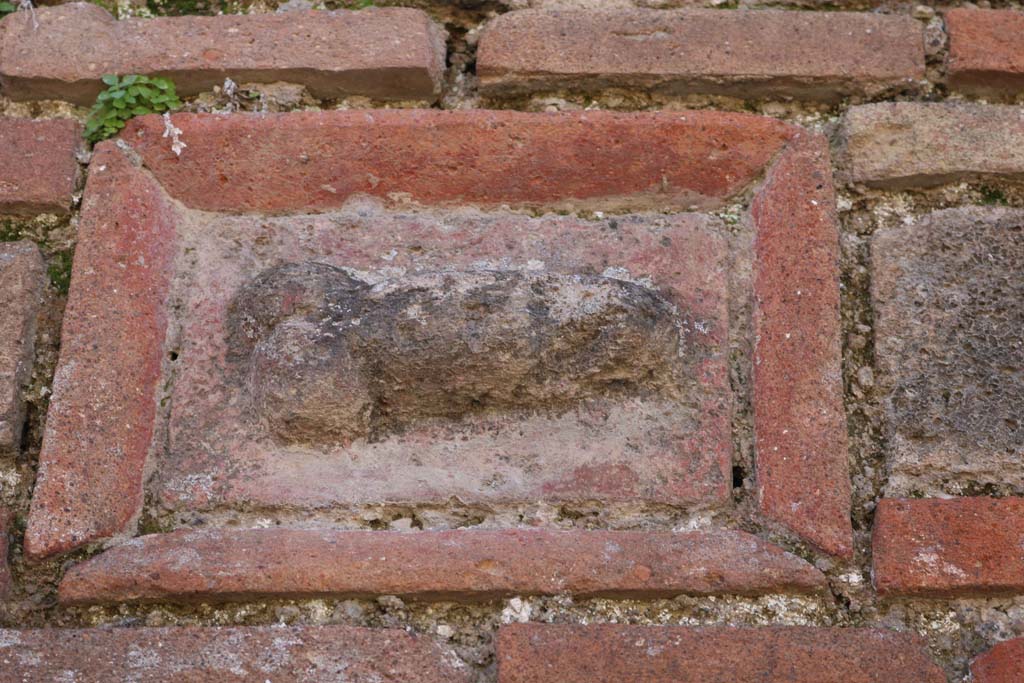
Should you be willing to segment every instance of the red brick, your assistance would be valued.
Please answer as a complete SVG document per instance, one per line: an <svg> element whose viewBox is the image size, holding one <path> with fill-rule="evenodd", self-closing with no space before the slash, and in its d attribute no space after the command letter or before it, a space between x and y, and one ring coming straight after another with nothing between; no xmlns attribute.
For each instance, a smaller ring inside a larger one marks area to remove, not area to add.
<svg viewBox="0 0 1024 683"><path fill-rule="evenodd" d="M532 594L645 598L711 594L818 593L826 588L824 576L807 562L747 533L726 531L677 533L628 531L479 530L401 532L263 529L182 531L133 539L67 571L59 590L60 601L67 604L137 601L246 599L256 597L362 597L386 594L422 599L484 600L502 596Z"/></svg>
<svg viewBox="0 0 1024 683"><path fill-rule="evenodd" d="M519 624L503 627L497 635L498 683L591 683L595 681L625 681L649 683L734 683L738 681L784 681L788 683L945 683L946 677L925 652L922 638L887 630L797 627L736 628L716 627L704 628L603 625L559 625Z"/></svg>
<svg viewBox="0 0 1024 683"><path fill-rule="evenodd" d="M98 145L92 161L78 235L78 245L73 266L71 290L63 321L61 359L56 371L25 541L25 552L31 557L40 557L75 547L95 537L117 534L137 515L142 499L142 469L152 438L166 324L165 298L174 254L173 207L150 176L131 166L111 142Z"/></svg>
<svg viewBox="0 0 1024 683"><path fill-rule="evenodd" d="M16 100L61 99L89 106L103 87L99 78L106 73L168 76L175 82L179 95L193 95L220 85L227 76L239 83L293 82L303 84L315 97L334 98L356 95L385 100L436 100L445 66L445 34L422 10L402 8L374 8L358 11L316 11L253 15L189 16L115 20L106 10L89 3L70 3L36 10L39 29L26 31L24 16L11 16L0 24L0 82L7 97Z"/></svg>
<svg viewBox="0 0 1024 683"><path fill-rule="evenodd" d="M719 112L529 114L505 111L373 111L310 112L261 116L176 115L173 119L188 147L178 159L169 148L160 116L137 117L122 134L171 195L193 208L217 211L276 212L338 208L353 194L406 198L425 204L573 208L680 208L717 203L748 186L798 128L765 117Z"/></svg>
<svg viewBox="0 0 1024 683"><path fill-rule="evenodd" d="M1024 177L1024 118L1019 107L991 105L949 101L936 103L892 102L851 107L844 116L841 133L844 180L869 186L896 189L923 187L976 179L1019 179Z"/></svg>
<svg viewBox="0 0 1024 683"><path fill-rule="evenodd" d="M877 508L873 538L873 573L876 590L886 596L973 597L1024 594L1024 498L995 498L975 497L946 499L883 499Z"/></svg>
<svg viewBox="0 0 1024 683"><path fill-rule="evenodd" d="M9 525L12 518L10 511L0 506L0 600L2 600L9 594L12 581L8 564L9 541L8 536Z"/></svg>
<svg viewBox="0 0 1024 683"><path fill-rule="evenodd" d="M795 142L769 173L764 189L753 199L752 212L756 227L754 278L754 336L753 399L757 476L761 508L765 514L829 553L844 556L852 555L851 492L847 458L846 426L842 394L839 303L838 233L828 147L824 138L808 132Z"/></svg>
<svg viewBox="0 0 1024 683"><path fill-rule="evenodd" d="M794 98L832 101L847 96L875 96L885 92L909 88L924 79L925 59L921 25L909 17L876 14L811 12L631 9L603 11L517 11L500 16L488 23L480 38L476 69L484 94L503 95L562 89L593 91L617 87L651 89L668 94L710 93L747 98Z"/></svg>
<svg viewBox="0 0 1024 683"><path fill-rule="evenodd" d="M971 94L987 96L999 95L1014 96L1024 87L1024 13L1011 10L986 10L955 8L945 13L946 25L949 36L948 81L952 89Z"/></svg>
<svg viewBox="0 0 1024 683"><path fill-rule="evenodd" d="M35 120L0 117L0 215L31 216L42 213L67 214L80 176L80 169L76 156L81 147L81 126L75 121L68 119Z"/></svg>
<svg viewBox="0 0 1024 683"><path fill-rule="evenodd" d="M1024 638L1019 638L1014 640L1004 641L976 658L971 664L971 671L973 683L1019 683L1024 680Z"/></svg>
<svg viewBox="0 0 1024 683"><path fill-rule="evenodd" d="M37 245L28 241L0 243L0 292L4 305L0 310L0 456L16 454L20 447L25 414L23 389L30 377L33 360L37 317L39 313L46 276L43 261Z"/></svg>
<svg viewBox="0 0 1024 683"><path fill-rule="evenodd" d="M74 681L78 683L109 683L113 681L131 681L135 683L241 683L320 683L327 681L398 683L468 683L474 679L469 668L453 651L426 638L405 631L337 626L309 627L274 627L205 627L0 630L0 676L5 682L40 681Z"/></svg>

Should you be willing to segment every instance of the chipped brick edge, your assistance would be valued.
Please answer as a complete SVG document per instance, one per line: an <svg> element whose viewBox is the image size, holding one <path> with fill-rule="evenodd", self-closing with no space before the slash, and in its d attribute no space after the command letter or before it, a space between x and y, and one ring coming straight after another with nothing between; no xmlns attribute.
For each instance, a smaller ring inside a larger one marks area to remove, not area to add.
<svg viewBox="0 0 1024 683"><path fill-rule="evenodd" d="M841 557L852 557L851 487L847 451L847 433L842 389L839 295L839 238L828 144L823 136L805 131L794 140L771 169L763 189L755 198L751 210L755 225L753 404L758 492L762 511L822 550Z"/></svg>
<svg viewBox="0 0 1024 683"><path fill-rule="evenodd" d="M94 153L79 230L69 298L62 329L61 356L56 373L25 538L25 556L38 560L100 539L127 532L142 508L144 468L153 433L167 319L165 301L175 252L174 209L155 180L134 165L112 141L99 145Z"/></svg>

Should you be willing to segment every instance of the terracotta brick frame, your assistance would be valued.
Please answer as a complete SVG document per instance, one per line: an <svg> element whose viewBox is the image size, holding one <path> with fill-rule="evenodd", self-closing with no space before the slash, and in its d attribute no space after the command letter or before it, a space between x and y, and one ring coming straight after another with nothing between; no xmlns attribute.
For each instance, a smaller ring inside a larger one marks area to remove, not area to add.
<svg viewBox="0 0 1024 683"><path fill-rule="evenodd" d="M749 219L754 227L753 396L758 491L763 514L829 554L851 556L850 489L840 367L838 236L827 140L822 136L770 118L720 112L531 114L508 112L336 111L263 116L178 115L173 118L189 148L179 158L170 151L158 116L135 119L118 140L98 145L87 185L58 368L25 542L27 556L40 559L99 541L130 537L143 505L147 460L152 454L167 323L166 294L172 274L178 205L211 211L281 213L331 210L359 192L387 199L397 192L423 205L498 207L686 208L718 204L755 186Z"/></svg>

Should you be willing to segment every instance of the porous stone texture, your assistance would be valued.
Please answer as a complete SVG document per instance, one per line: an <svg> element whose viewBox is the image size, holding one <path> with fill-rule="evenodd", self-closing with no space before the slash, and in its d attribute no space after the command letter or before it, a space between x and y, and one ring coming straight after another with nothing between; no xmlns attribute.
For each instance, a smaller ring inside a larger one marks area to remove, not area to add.
<svg viewBox="0 0 1024 683"><path fill-rule="evenodd" d="M966 207L938 211L901 225L876 231L871 244L878 390L885 396L889 433L890 495L933 494L952 487L952 492L977 490L985 486L1024 488L1024 344L1021 337L1024 315L1024 211L993 207Z"/></svg>
<svg viewBox="0 0 1024 683"><path fill-rule="evenodd" d="M1012 96L1020 92L1024 84L1024 13L1013 10L987 10L955 8L946 13L945 18L949 38L948 83L956 91L985 96Z"/></svg>
<svg viewBox="0 0 1024 683"><path fill-rule="evenodd" d="M108 683L112 681L131 681L135 683L166 683L171 680L192 683L228 683L232 682L321 683L328 681L349 681L353 683L471 683L470 669L448 648L404 631L335 626L311 627L271 627L215 627L0 630L0 663L4 681L73 681L77 683Z"/></svg>
<svg viewBox="0 0 1024 683"><path fill-rule="evenodd" d="M785 681L789 683L946 683L946 676L925 652L923 640L914 635L876 629L860 629L781 627L752 629L716 627L708 628L622 626L618 625L563 625L525 624L504 626L497 635L498 683L591 683L595 681L642 681L646 683L734 683L738 681Z"/></svg>
<svg viewBox="0 0 1024 683"><path fill-rule="evenodd" d="M518 410L565 410L586 400L606 395L677 394L685 390L683 377L698 370L683 337L693 322L680 318L672 304L644 285L604 276L487 269L414 273L371 284L327 263L305 262L274 266L240 287L228 309L228 356L245 365L256 411L279 439L287 443L348 443L359 438L377 440L420 421L438 418L457 420L473 414Z"/></svg>
<svg viewBox="0 0 1024 683"><path fill-rule="evenodd" d="M163 136L164 124L158 115L134 118L122 134L170 195L191 207L209 211L281 212L337 209L352 195L366 194L391 201L429 205L568 209L680 210L717 205L753 184L768 163L799 129L777 120L746 114L705 111L642 113L595 112L536 114L507 111L372 110L307 112L259 116L176 115L171 118L190 147L178 158Z"/></svg>
<svg viewBox="0 0 1024 683"><path fill-rule="evenodd" d="M46 273L40 252L34 243L27 241L0 243L0 295L4 304L0 309L0 456L16 454L20 447L25 416L24 387L30 376L33 362L37 320L42 302L43 291L46 283Z"/></svg>
<svg viewBox="0 0 1024 683"><path fill-rule="evenodd" d="M77 121L66 119L37 120L0 117L0 216L33 216L41 213L68 214L80 175L80 168L76 155L82 147L81 126Z"/></svg>
<svg viewBox="0 0 1024 683"><path fill-rule="evenodd" d="M165 295L170 282L176 245L174 239L175 210L152 178L134 167L111 141L95 148L79 227L68 302L63 319L60 361L56 370L24 545L28 557L39 558L76 547L93 539L120 533L138 515L142 499L143 466L152 440L167 317Z"/></svg>
<svg viewBox="0 0 1024 683"><path fill-rule="evenodd" d="M945 183L982 178L1019 179L1024 176L1024 113L1019 107L957 102L888 102L851 107L844 116L841 131L842 148L840 154L844 179L871 187L898 189L933 186Z"/></svg>
<svg viewBox="0 0 1024 683"><path fill-rule="evenodd" d="M1000 643L974 660L971 664L971 671L973 683L1018 683L1024 679L1024 638L1018 638Z"/></svg>
<svg viewBox="0 0 1024 683"><path fill-rule="evenodd" d="M745 11L634 9L600 10L555 11L527 10L504 14L488 23L480 36L476 70L485 95L503 95L562 89L593 91L616 87L642 88L673 95L704 93L751 97L770 96L832 101L851 95L876 95L889 91L911 88L924 78L925 58L921 25L909 17L876 14Z"/></svg>
<svg viewBox="0 0 1024 683"><path fill-rule="evenodd" d="M35 9L38 28L26 31L24 16L12 15L0 22L0 84L6 97L16 100L59 99L90 106L104 86L99 79L106 74L139 74L172 78L180 95L193 95L223 83L226 77L240 83L298 82L319 98L338 98L355 95L384 100L436 100L445 66L445 33L423 11L409 8L372 8L359 11L313 11L250 15L190 16L116 20L104 9L92 3L71 3Z"/></svg>
<svg viewBox="0 0 1024 683"><path fill-rule="evenodd" d="M885 596L960 597L979 597L1024 594L1024 498L963 497L948 499L881 499L876 512L873 539L873 577L876 590Z"/></svg>
<svg viewBox="0 0 1024 683"><path fill-rule="evenodd" d="M60 601L69 604L136 601L231 600L274 597L365 597L385 594L414 599L486 600L517 595L572 595L580 598L595 597L645 598L687 595L788 593L813 594L826 590L825 576L807 562L747 533L724 531L678 533L631 531L472 530L401 532L266 529L183 531L135 538L69 570L60 586Z"/></svg>
<svg viewBox="0 0 1024 683"><path fill-rule="evenodd" d="M768 173L763 189L753 200L751 212L756 228L754 247L754 325L753 400L758 492L760 505L765 514L827 552L848 558L852 553L851 495L840 363L838 233L827 143L820 135L802 134Z"/></svg>
<svg viewBox="0 0 1024 683"><path fill-rule="evenodd" d="M600 221L479 212L409 213L386 211L373 202L359 202L339 213L275 218L193 215L178 226L180 249L175 283L168 299L177 319L167 347L174 355L166 447L156 456L151 491L169 509L212 509L222 505L301 508L380 503L428 504L456 498L466 503L579 502L661 503L694 508L727 504L731 479L730 395L727 368L728 316L728 251L718 220L696 214L623 216Z"/></svg>

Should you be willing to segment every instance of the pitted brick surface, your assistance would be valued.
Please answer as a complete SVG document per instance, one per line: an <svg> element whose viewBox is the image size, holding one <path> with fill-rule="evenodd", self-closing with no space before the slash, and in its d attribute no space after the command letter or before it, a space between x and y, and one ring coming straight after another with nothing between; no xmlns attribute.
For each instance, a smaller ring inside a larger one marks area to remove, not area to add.
<svg viewBox="0 0 1024 683"><path fill-rule="evenodd" d="M751 97L768 96L833 101L849 95L876 95L888 91L911 88L924 77L924 47L920 24L907 17L874 14L743 11L639 9L606 10L591 9L558 11L526 10L504 14L487 24L481 35L476 68L485 94L517 94L562 88L589 91L615 87L638 88L672 94L705 93Z"/></svg>
<svg viewBox="0 0 1024 683"><path fill-rule="evenodd" d="M20 449L25 415L23 391L30 377L34 358L36 329L46 278L43 261L38 248L30 241L21 241L10 243L0 243L0 295L4 304L0 309L0 456L16 454Z"/></svg>
<svg viewBox="0 0 1024 683"><path fill-rule="evenodd" d="M643 598L717 594L750 595L774 593L816 594L826 589L824 576L805 561L744 532L555 531L535 529L426 531L406 532L254 529L250 530L184 531L136 538L68 571L60 589L60 601L73 604L136 601L236 600L264 596L289 597L359 597L386 594L415 599L450 599L477 601L517 595L559 595Z"/></svg>
<svg viewBox="0 0 1024 683"><path fill-rule="evenodd" d="M81 124L69 119L34 120L23 118L0 118L0 217L13 216L29 217L40 213L65 214L69 212L80 174L79 164L76 155L83 145L81 138Z"/></svg>
<svg viewBox="0 0 1024 683"><path fill-rule="evenodd" d="M136 683L166 683L171 680L192 683L323 683L330 680L357 683L469 683L473 680L468 668L451 650L426 638L398 630L370 629L340 626L304 627L211 627L0 630L0 677L7 683L35 681L74 681L78 683L110 683L114 681L132 681Z"/></svg>
<svg viewBox="0 0 1024 683"><path fill-rule="evenodd" d="M1024 502L1024 498L961 497L946 499L881 499L876 513L873 540L873 570L874 584L879 593L889 596L918 596L938 598L999 596L1024 594Z"/></svg>
<svg viewBox="0 0 1024 683"><path fill-rule="evenodd" d="M436 100L444 67L444 33L422 10L402 8L375 8L359 11L305 12L281 14L162 17L115 20L105 9L91 3L71 3L35 9L39 29L25 30L25 16L13 15L0 23L0 82L7 97L17 100L61 99L88 106L103 88L100 78L105 74L137 74L171 77L179 95L193 95L221 84L229 77L238 83L298 82L319 98L338 98L355 95L385 100Z"/></svg>
<svg viewBox="0 0 1024 683"><path fill-rule="evenodd" d="M733 683L739 681L784 681L788 683L945 683L946 677L925 652L923 640L913 635L882 630L784 627L753 629L620 626L616 625L555 625L531 624L504 627L497 636L498 683L591 683L595 681L634 681L646 683Z"/></svg>

